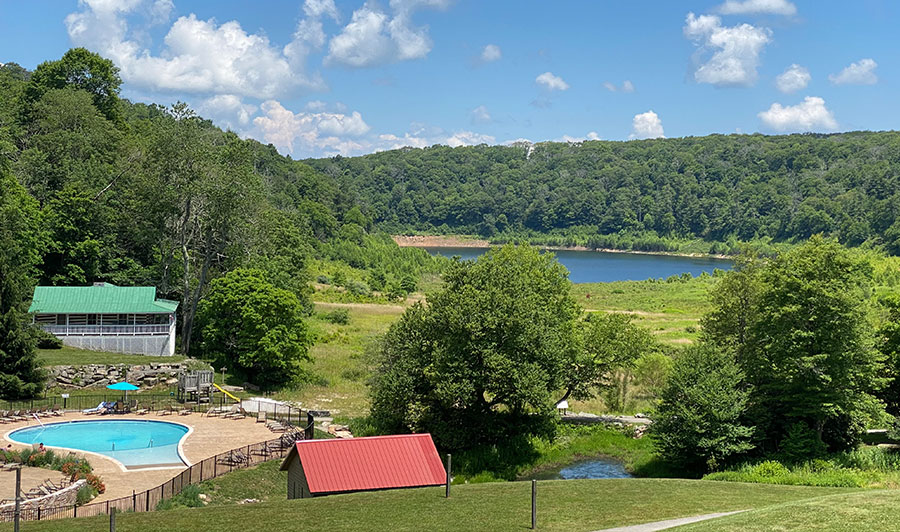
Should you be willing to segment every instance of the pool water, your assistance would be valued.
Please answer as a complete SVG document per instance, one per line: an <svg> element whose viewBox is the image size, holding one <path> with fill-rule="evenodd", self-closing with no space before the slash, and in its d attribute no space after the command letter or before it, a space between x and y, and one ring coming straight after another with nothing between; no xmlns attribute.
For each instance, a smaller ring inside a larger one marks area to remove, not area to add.
<svg viewBox="0 0 900 532"><path fill-rule="evenodd" d="M127 467L166 466L180 466L185 464L178 450L178 444L189 430L186 426L168 422L145 420L97 420L54 423L17 430L9 434L10 440L29 445L42 443L48 447L59 447L91 452L101 454L117 460Z"/></svg>

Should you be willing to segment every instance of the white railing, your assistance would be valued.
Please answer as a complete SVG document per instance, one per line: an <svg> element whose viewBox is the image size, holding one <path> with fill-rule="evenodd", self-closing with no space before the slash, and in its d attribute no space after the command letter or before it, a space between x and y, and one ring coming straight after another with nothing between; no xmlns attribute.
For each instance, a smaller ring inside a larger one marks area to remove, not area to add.
<svg viewBox="0 0 900 532"><path fill-rule="evenodd" d="M154 324L150 325L40 325L44 330L58 336L106 336L151 335L167 335L170 331L170 325L164 324Z"/></svg>

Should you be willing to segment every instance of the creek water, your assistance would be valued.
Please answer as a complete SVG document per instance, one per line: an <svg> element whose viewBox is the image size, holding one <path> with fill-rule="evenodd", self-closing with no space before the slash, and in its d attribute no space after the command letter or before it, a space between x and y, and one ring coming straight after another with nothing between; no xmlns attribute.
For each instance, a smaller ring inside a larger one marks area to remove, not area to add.
<svg viewBox="0 0 900 532"><path fill-rule="evenodd" d="M587 251L562 250L553 252L561 264L570 271L569 279L574 283L589 283L634 280L643 280L651 278L663 278L688 272L695 277L703 272L712 273L714 269L729 270L733 264L730 260L707 257L688 257L665 255ZM449 257L458 256L464 260L474 259L485 252L486 248L444 247L424 247L430 253Z"/></svg>
<svg viewBox="0 0 900 532"><path fill-rule="evenodd" d="M529 479L542 480L594 479L615 478L629 478L632 476L625 469L622 463L614 460L599 458L593 458L579 461L554 469L541 471L530 476Z"/></svg>

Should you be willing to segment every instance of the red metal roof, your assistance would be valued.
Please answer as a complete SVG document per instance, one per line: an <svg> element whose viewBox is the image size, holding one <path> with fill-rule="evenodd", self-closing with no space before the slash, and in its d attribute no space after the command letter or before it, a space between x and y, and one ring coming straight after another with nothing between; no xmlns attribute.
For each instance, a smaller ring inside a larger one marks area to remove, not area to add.
<svg viewBox="0 0 900 532"><path fill-rule="evenodd" d="M439 485L446 482L446 473L430 434L411 434L347 439L305 440L296 442L295 450L299 456L311 493L325 493Z"/></svg>

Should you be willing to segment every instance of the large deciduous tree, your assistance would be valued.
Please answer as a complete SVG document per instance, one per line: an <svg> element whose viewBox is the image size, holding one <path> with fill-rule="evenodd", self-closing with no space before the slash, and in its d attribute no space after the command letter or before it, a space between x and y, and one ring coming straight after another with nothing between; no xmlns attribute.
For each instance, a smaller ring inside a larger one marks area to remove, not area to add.
<svg viewBox="0 0 900 532"><path fill-rule="evenodd" d="M744 376L729 350L715 348L707 344L689 347L678 356L665 388L651 429L654 436L654 443L664 458L677 465L691 471L710 471L727 464L729 460L752 449L751 438L754 429L743 422L750 395L743 382Z"/></svg>
<svg viewBox="0 0 900 532"><path fill-rule="evenodd" d="M380 345L372 389L374 419L383 431L431 431L444 446L456 448L497 440L509 434L509 427L536 422L553 411L554 394L565 386L574 350L578 309L570 294L566 270L548 253L542 254L532 247L509 246L490 251L473 262L455 261L446 272L444 288L429 298L427 306L417 305L409 309L397 324L393 325Z"/></svg>
<svg viewBox="0 0 900 532"><path fill-rule="evenodd" d="M289 291L274 286L267 281L264 273L258 270L237 269L211 282L209 292L200 305L198 320L201 340L200 353L247 379L268 389L288 383L302 374L302 362L310 360L308 352L311 340L302 317L304 309L296 295Z"/></svg>

